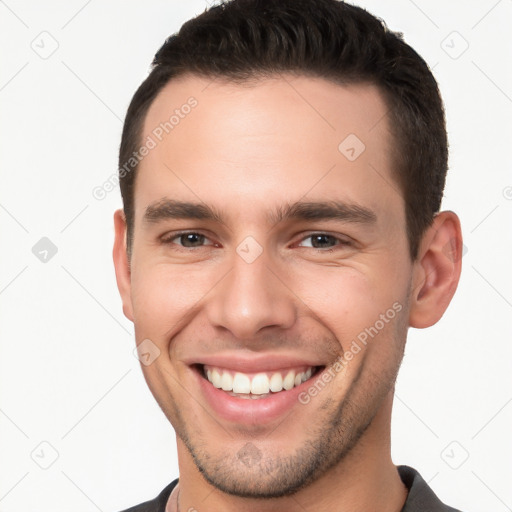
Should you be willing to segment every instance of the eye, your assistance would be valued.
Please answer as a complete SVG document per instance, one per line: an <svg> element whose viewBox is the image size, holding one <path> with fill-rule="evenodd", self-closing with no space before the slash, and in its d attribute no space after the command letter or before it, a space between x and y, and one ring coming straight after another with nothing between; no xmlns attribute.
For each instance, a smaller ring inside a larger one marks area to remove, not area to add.
<svg viewBox="0 0 512 512"><path fill-rule="evenodd" d="M186 232L182 233L175 233L169 236L162 238L162 242L166 244L175 244L181 246L185 248L192 248L201 247L207 245L215 245L204 235L199 233L193 232Z"/></svg>
<svg viewBox="0 0 512 512"><path fill-rule="evenodd" d="M349 242L346 241L325 233L314 233L304 238L298 245L300 247L310 247L320 249L328 249L334 247L338 245L349 245Z"/></svg>

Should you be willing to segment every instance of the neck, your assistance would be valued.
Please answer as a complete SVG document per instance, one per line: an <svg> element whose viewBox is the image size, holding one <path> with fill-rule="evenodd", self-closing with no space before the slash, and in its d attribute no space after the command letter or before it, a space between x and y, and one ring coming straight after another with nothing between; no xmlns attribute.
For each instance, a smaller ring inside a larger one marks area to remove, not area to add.
<svg viewBox="0 0 512 512"><path fill-rule="evenodd" d="M390 420L393 395L391 391L371 424L347 456L315 481L292 496L273 499L248 499L229 495L218 490L206 482L198 470L182 441L178 438L178 448L180 475L179 492L179 511L193 510L208 511L222 510L226 512L273 512L285 510L292 512L327 510L334 512L362 512L375 509L377 503L380 512L401 512L407 496L407 490L400 478L396 466L392 463L390 451ZM173 508L169 499L169 509L173 512L177 511L177 506Z"/></svg>

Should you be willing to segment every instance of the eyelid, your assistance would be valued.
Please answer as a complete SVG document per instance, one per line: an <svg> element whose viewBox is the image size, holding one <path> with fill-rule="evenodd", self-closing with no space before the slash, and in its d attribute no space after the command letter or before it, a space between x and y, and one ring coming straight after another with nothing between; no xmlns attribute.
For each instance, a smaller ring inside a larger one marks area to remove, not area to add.
<svg viewBox="0 0 512 512"><path fill-rule="evenodd" d="M216 246L220 245L215 242L207 235L199 230L180 230L182 231L169 232L159 237L160 242L164 244L174 244L185 249L189 250L194 248L186 248L182 245L178 243L172 242L176 239L184 235L191 234L197 234L203 236L209 243L195 248L198 248L208 246Z"/></svg>
<svg viewBox="0 0 512 512"><path fill-rule="evenodd" d="M208 243L194 248L196 249L209 246L220 247L221 245L213 240L208 234L201 230L188 229L165 233L159 237L160 242L164 244L173 244L179 247L187 250L194 249L193 247L185 247L181 244L174 242L174 240L188 234L197 234L203 236ZM334 238L337 242L333 247L319 248L312 248L321 251L332 250L340 246L349 246L354 245L354 240L348 235L335 234L327 231L316 230L301 234L297 241L293 243L293 246L298 246L307 239L317 235L325 235Z"/></svg>
<svg viewBox="0 0 512 512"><path fill-rule="evenodd" d="M354 242L350 236L344 235L336 234L326 231L322 231L319 230L315 231L311 231L306 234L302 234L298 241L293 244L298 245L307 239L312 237L316 235L325 235L334 238L338 242L334 246L322 249L323 248L315 248L313 249L322 250L333 249L338 246L348 246L353 245Z"/></svg>

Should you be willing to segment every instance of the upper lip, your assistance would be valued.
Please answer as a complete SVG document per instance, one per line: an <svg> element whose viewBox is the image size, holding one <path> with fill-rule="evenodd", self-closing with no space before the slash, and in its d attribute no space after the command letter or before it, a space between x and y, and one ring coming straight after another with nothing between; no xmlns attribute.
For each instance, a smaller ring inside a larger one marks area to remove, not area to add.
<svg viewBox="0 0 512 512"><path fill-rule="evenodd" d="M251 373L275 371L300 367L307 367L324 366L324 363L291 355L287 356L282 354L270 354L246 356L242 356L236 353L222 353L224 354L210 355L191 360L186 364L193 365L204 365L213 366L228 370L237 371L244 373Z"/></svg>

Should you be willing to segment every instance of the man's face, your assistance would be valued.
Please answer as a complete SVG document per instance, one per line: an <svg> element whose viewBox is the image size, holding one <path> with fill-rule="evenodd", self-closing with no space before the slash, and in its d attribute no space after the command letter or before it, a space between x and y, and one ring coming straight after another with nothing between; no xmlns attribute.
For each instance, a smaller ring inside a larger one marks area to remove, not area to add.
<svg viewBox="0 0 512 512"><path fill-rule="evenodd" d="M377 88L369 85L339 86L324 80L286 75L247 86L189 76L170 82L151 105L144 125L143 142L150 136L157 143L140 164L136 181L134 237L129 294L124 299L126 315L134 321L137 344L150 339L161 354L143 370L148 385L177 432L180 461L193 461L209 482L225 492L245 496L281 496L295 491L344 459L375 426L379 411L389 421L392 389L405 344L412 265L407 242L404 201L392 173L391 142L386 114L387 108ZM181 115L167 135L157 128L178 109ZM192 109L182 107L191 96L198 102Z"/></svg>

